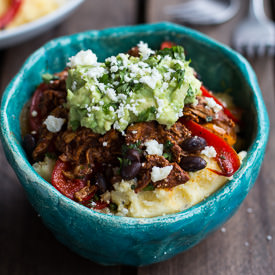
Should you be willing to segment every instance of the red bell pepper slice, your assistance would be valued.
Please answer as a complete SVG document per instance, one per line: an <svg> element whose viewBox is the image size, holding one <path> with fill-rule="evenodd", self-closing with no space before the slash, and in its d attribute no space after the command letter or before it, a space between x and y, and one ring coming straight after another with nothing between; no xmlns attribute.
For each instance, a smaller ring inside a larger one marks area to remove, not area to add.
<svg viewBox="0 0 275 275"><path fill-rule="evenodd" d="M43 92L47 87L47 85L43 83L41 84L40 84L34 93L32 97L31 102L29 116L29 122L30 130L33 131L38 132L38 131L41 126L42 122L41 120L42 120L39 106L41 98L43 94Z"/></svg>
<svg viewBox="0 0 275 275"><path fill-rule="evenodd" d="M61 193L67 197L73 200L75 192L79 191L86 186L86 180L78 179L70 180L65 177L62 172L63 171L67 171L69 168L69 163L63 162L61 160L57 160L57 161L53 170L52 177L51 182L52 180L52 185ZM92 197L90 196L89 195L87 199L85 198L86 201Z"/></svg>
<svg viewBox="0 0 275 275"><path fill-rule="evenodd" d="M108 203L103 201L97 201L95 207L94 205L93 209L100 210L106 208L108 205Z"/></svg>
<svg viewBox="0 0 275 275"><path fill-rule="evenodd" d="M162 50L166 48L173 48L171 47L176 46L176 44L170 41L165 41L161 43L160 49Z"/></svg>
<svg viewBox="0 0 275 275"><path fill-rule="evenodd" d="M232 114L228 108L227 108L214 96L202 85L201 87L202 95L206 97L210 97L214 99L214 101L218 104L223 108L223 112L231 119L236 123L240 122L239 121L239 119L238 119Z"/></svg>
<svg viewBox="0 0 275 275"><path fill-rule="evenodd" d="M240 167L240 160L235 150L222 139L205 128L192 120L187 120L189 121L184 121L185 126L191 131L192 135L203 137L206 141L208 145L214 147L217 153L216 159L220 168L221 168L222 172L217 171L212 169L208 169L220 175L228 177L232 176Z"/></svg>
<svg viewBox="0 0 275 275"><path fill-rule="evenodd" d="M16 15L18 13L19 9L23 2L23 0L12 0L10 5L8 9L0 18L0 29L2 29L12 21L12 20Z"/></svg>

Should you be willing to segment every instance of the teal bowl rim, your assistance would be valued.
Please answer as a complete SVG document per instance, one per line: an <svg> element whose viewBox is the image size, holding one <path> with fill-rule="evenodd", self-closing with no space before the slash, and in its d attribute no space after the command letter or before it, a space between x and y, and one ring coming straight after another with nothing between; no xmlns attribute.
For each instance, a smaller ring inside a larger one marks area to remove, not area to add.
<svg viewBox="0 0 275 275"><path fill-rule="evenodd" d="M15 166L15 170L20 169L33 182L39 182L42 188L46 188L56 196L58 200L74 208L75 211L81 211L83 215L92 216L101 220L102 222L111 223L127 224L127 226L141 226L150 224L175 222L184 219L186 223L196 215L200 213L206 208L211 206L217 199L227 197L237 188L240 182L237 180L243 176L255 160L257 160L263 151L268 140L269 126L269 121L267 112L255 74L247 60L242 56L230 48L192 29L168 22L159 22L161 23L148 24L133 26L125 26L110 28L102 30L93 30L62 37L52 40L33 53L25 62L21 69L7 87L3 95L1 106L1 136L3 144L8 148L14 162L11 166ZM59 43L65 46L69 44L80 35L92 37L116 37L124 34L128 32L135 33L145 33L159 31L167 31L167 30L189 36L212 47L212 49L221 51L224 55L232 61L235 67L239 69L253 93L252 94L253 101L257 114L257 134L247 153L248 153L239 170L234 174L233 179L229 181L214 193L199 203L186 210L172 214L150 218L138 218L117 216L108 214L100 213L85 207L65 197L50 184L38 175L34 170L26 158L18 150L21 146L14 137L11 131L6 114L6 110L9 100L11 99L16 87L24 73L24 69L28 67L28 64L36 60L46 50Z"/></svg>

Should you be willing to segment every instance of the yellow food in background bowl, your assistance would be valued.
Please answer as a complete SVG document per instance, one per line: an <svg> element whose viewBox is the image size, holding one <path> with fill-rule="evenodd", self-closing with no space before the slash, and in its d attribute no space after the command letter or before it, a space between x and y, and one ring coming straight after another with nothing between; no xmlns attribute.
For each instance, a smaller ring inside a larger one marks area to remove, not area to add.
<svg viewBox="0 0 275 275"><path fill-rule="evenodd" d="M6 26L6 29L13 28L21 25L35 20L48 14L52 12L58 8L62 5L64 1L58 0L23 0L23 2L18 12L11 22ZM0 5L0 16L4 14L8 9L11 1L7 0L1 0Z"/></svg>

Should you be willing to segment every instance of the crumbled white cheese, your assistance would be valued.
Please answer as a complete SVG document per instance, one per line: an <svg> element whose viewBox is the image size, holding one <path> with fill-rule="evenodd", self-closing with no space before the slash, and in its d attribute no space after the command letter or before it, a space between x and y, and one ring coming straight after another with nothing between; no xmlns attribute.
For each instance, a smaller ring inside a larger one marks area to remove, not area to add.
<svg viewBox="0 0 275 275"><path fill-rule="evenodd" d="M61 118L56 118L55 116L49 115L45 121L42 123L45 124L48 130L49 131L55 133L59 132L61 129L65 121L65 119Z"/></svg>
<svg viewBox="0 0 275 275"><path fill-rule="evenodd" d="M77 53L76 55L69 58L70 63L69 61L67 64L69 67L75 67L79 65L96 65L97 63L97 57L90 49L86 51L83 51L83 50Z"/></svg>
<svg viewBox="0 0 275 275"><path fill-rule="evenodd" d="M222 110L222 106L216 103L214 99L210 97L205 97L205 100L209 108L212 108L214 111L216 113Z"/></svg>
<svg viewBox="0 0 275 275"><path fill-rule="evenodd" d="M155 53L155 51L154 51L148 47L148 44L143 42L144 41L140 41L138 45L137 44L139 51L140 55L141 55L143 60L144 60L148 59L150 55Z"/></svg>
<svg viewBox="0 0 275 275"><path fill-rule="evenodd" d="M246 157L247 153L246 151L242 151L238 153L239 158L242 162L245 157Z"/></svg>
<svg viewBox="0 0 275 275"><path fill-rule="evenodd" d="M145 142L144 144L146 147L146 152L150 155L157 155L162 156L163 152L163 144L159 144L154 138L154 140L150 140Z"/></svg>
<svg viewBox="0 0 275 275"><path fill-rule="evenodd" d="M38 112L34 110L33 110L31 114L33 116L31 117L36 117L38 114Z"/></svg>
<svg viewBox="0 0 275 275"><path fill-rule="evenodd" d="M211 158L212 158L216 157L217 153L214 147L212 146L206 146L201 152L201 154L203 154L208 157Z"/></svg>
<svg viewBox="0 0 275 275"><path fill-rule="evenodd" d="M137 132L138 131L134 130L133 129L132 134L137 134Z"/></svg>
<svg viewBox="0 0 275 275"><path fill-rule="evenodd" d="M154 166L152 169L151 176L151 180L154 182L162 180L168 177L168 176L173 168L173 166L171 165L169 166L167 166L162 168Z"/></svg>
<svg viewBox="0 0 275 275"><path fill-rule="evenodd" d="M150 75L146 75L140 78L140 83L142 83L147 84L150 88L155 89L156 85L162 78L162 76L156 68L153 68L152 70L152 74Z"/></svg>
<svg viewBox="0 0 275 275"><path fill-rule="evenodd" d="M103 142L102 144L105 148L108 144L108 142Z"/></svg>

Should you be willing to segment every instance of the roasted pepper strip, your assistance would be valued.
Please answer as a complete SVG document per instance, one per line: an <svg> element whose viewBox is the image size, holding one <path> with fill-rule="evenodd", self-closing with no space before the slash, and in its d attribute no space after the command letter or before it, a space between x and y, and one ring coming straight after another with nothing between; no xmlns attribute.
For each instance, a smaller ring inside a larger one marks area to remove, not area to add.
<svg viewBox="0 0 275 275"><path fill-rule="evenodd" d="M206 97L210 97L214 99L214 101L218 104L223 108L223 112L231 119L236 123L240 122L239 121L230 111L228 108L227 108L214 96L202 85L201 87L202 95Z"/></svg>
<svg viewBox="0 0 275 275"><path fill-rule="evenodd" d="M160 49L162 50L166 48L173 48L171 47L176 46L176 44L170 41L165 41L161 43Z"/></svg>
<svg viewBox="0 0 275 275"><path fill-rule="evenodd" d="M192 132L192 135L202 137L207 141L208 146L213 146L217 153L216 159L218 164L222 171L217 171L212 169L208 169L220 175L228 177L232 176L240 167L240 160L235 150L229 145L221 138L211 132L202 126L191 120L187 120L189 121L184 121L185 126Z"/></svg>
<svg viewBox="0 0 275 275"><path fill-rule="evenodd" d="M43 92L47 87L47 85L43 83L37 87L37 88L32 97L31 102L29 114L29 122L30 130L33 131L38 132L38 131L41 126L42 122L41 120L40 107L39 108L41 97L42 99Z"/></svg>
<svg viewBox="0 0 275 275"><path fill-rule="evenodd" d="M0 29L2 29L11 22L16 15L19 9L23 2L23 0L12 0L10 5L8 9L0 18Z"/></svg>
<svg viewBox="0 0 275 275"><path fill-rule="evenodd" d="M86 181L81 179L76 179L72 180L68 179L63 175L63 171L67 171L69 167L69 163L60 161L62 160L57 160L57 161L53 170L52 177L51 181L53 186L61 193L67 197L71 199L74 199L74 194L78 191L79 191L84 187L86 186Z"/></svg>

